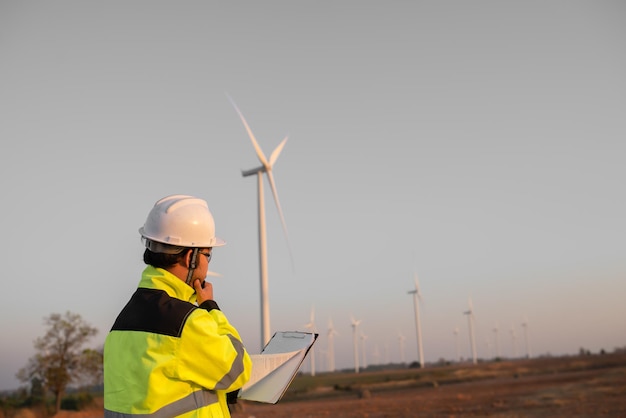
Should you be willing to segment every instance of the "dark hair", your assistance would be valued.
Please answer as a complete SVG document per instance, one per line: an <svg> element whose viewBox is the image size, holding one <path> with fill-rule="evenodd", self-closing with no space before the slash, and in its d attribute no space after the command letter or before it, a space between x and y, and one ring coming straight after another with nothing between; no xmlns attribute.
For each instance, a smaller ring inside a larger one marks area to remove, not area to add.
<svg viewBox="0 0 626 418"><path fill-rule="evenodd" d="M159 268L168 268L178 263L185 256L186 252L185 250L177 254L156 253L146 249L143 256L144 263Z"/></svg>

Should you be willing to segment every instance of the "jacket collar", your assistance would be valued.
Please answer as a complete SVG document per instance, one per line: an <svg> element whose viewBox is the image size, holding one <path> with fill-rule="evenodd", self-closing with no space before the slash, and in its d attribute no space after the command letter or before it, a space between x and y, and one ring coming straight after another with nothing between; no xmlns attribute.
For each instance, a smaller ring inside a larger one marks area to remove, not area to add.
<svg viewBox="0 0 626 418"><path fill-rule="evenodd" d="M183 281L171 273L166 270L148 265L143 271L141 280L138 287L156 289L165 291L169 296L196 304L197 299L196 298L195 290L189 286Z"/></svg>

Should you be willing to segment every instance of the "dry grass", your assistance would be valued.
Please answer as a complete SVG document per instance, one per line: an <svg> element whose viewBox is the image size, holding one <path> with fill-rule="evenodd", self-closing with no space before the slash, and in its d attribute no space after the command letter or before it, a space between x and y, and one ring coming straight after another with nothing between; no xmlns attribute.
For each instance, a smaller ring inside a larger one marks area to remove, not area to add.
<svg viewBox="0 0 626 418"><path fill-rule="evenodd" d="M537 418L561 416L590 417L626 417L626 354L598 356L553 358L458 366L450 366L415 370L353 374L342 374L301 378L294 381L295 388L277 406L245 402L232 418L248 418L335 417L340 418L373 417L466 417L475 416L506 417L530 417ZM340 385L343 390L331 390L333 381ZM370 396L359 396L366 390Z"/></svg>
<svg viewBox="0 0 626 418"><path fill-rule="evenodd" d="M561 416L590 417L626 417L626 353L597 356L547 358L466 365L457 365L371 372L320 374L316 376L297 376L282 401L275 405L240 401L232 418L267 418L319 417L348 418L366 417L370 418L399 417L472 417L476 416L538 418ZM62 411L53 418L99 418L103 416L102 398L98 398L93 406L83 411ZM0 418L45 418L41 411L19 410Z"/></svg>

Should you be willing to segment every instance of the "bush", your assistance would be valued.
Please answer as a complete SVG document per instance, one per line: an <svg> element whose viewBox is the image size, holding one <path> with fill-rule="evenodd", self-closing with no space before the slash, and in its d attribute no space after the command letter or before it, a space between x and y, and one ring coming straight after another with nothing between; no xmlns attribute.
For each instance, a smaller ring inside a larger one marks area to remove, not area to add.
<svg viewBox="0 0 626 418"><path fill-rule="evenodd" d="M93 401L93 395L89 393L77 393L79 394L74 394L64 397L61 402L61 410L67 410L78 411L90 405Z"/></svg>

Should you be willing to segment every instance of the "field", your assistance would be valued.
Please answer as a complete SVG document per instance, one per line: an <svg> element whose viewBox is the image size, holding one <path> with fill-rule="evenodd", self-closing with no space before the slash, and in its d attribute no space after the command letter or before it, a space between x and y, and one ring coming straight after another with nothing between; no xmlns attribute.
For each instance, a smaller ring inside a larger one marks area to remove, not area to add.
<svg viewBox="0 0 626 418"><path fill-rule="evenodd" d="M315 376L302 375L295 379L282 400L275 405L239 401L232 418L310 418L333 417L341 418L426 417L532 417L536 418L559 417L626 417L626 354L606 354L524 360L427 367L423 369L406 369L352 373L319 374ZM102 399L98 398L94 407L81 411L62 411L54 418L103 418ZM42 418L40 414L27 410L19 410L0 418Z"/></svg>
<svg viewBox="0 0 626 418"><path fill-rule="evenodd" d="M240 404L232 418L272 418L363 417L374 418L393 417L626 417L626 354L604 355L568 357L482 363L475 365L432 367L419 370L404 370L310 376L298 377L282 400L276 406L249 402Z"/></svg>

